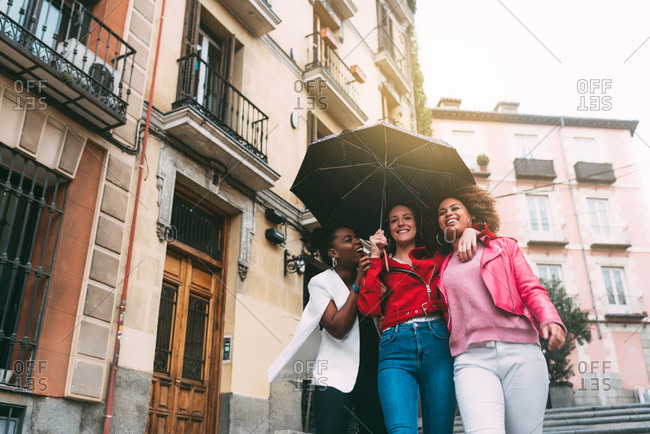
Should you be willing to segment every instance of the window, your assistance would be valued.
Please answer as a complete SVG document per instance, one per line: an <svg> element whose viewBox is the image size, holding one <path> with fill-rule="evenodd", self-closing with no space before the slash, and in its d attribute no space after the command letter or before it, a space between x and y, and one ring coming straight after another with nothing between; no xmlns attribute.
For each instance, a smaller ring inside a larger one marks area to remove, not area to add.
<svg viewBox="0 0 650 434"><path fill-rule="evenodd" d="M66 20L61 11L64 7L69 10L69 7L65 6L58 0L51 0L18 2L14 1L11 7L9 0L0 0L0 11L6 13L9 17L20 25L32 31L35 36L40 39L48 45L54 46L59 33L58 29L65 28Z"/></svg>
<svg viewBox="0 0 650 434"><path fill-rule="evenodd" d="M534 150L538 144L537 135L521 134L515 134L515 136L517 147L517 151L519 158L531 159L535 159L536 152Z"/></svg>
<svg viewBox="0 0 650 434"><path fill-rule="evenodd" d="M610 225L607 199L587 199L592 225L592 229L595 234L603 235L606 234L611 234L611 229Z"/></svg>
<svg viewBox="0 0 650 434"><path fill-rule="evenodd" d="M602 267L602 271L608 303L610 305L627 307L628 301L624 284L623 273L623 268L613 267Z"/></svg>
<svg viewBox="0 0 650 434"><path fill-rule="evenodd" d="M171 224L175 231L175 236L177 240L208 255L217 260L222 260L223 250L222 240L225 221L224 217L209 210L203 207L199 201L187 199L179 194L174 197L172 208Z"/></svg>
<svg viewBox="0 0 650 434"><path fill-rule="evenodd" d="M452 144L456 149L468 168L476 170L477 166L476 161L477 154L475 142L475 136L474 131L458 131L454 130L452 133Z"/></svg>
<svg viewBox="0 0 650 434"><path fill-rule="evenodd" d="M527 198L531 230L534 232L551 232L551 226L549 220L549 213L548 196L529 196Z"/></svg>
<svg viewBox="0 0 650 434"><path fill-rule="evenodd" d="M385 83L382 87L381 97L382 101L382 120L397 126L401 126L400 121L401 116L400 111L399 101L396 101L390 93L390 92L386 87Z"/></svg>
<svg viewBox="0 0 650 434"><path fill-rule="evenodd" d="M31 369L13 369L19 366L31 366L37 347L49 285L67 194L67 181L33 161L0 145L0 181L5 189L0 201L0 255L3 259L0 263L0 373L0 384L28 390L33 386Z"/></svg>
<svg viewBox="0 0 650 434"><path fill-rule="evenodd" d="M594 138L582 137L574 137L573 139L576 147L577 161L588 162L598 162L598 150Z"/></svg>
<svg viewBox="0 0 650 434"><path fill-rule="evenodd" d="M22 428L25 411L25 406L20 406L2 403L0 406L0 433L7 434L17 434L22 432Z"/></svg>
<svg viewBox="0 0 650 434"><path fill-rule="evenodd" d="M562 282L562 269L560 265L548 264L538 264L538 273L539 277L549 281L555 279Z"/></svg>
<svg viewBox="0 0 650 434"><path fill-rule="evenodd" d="M315 115L313 111L309 110L307 113L307 145L309 145L315 141L332 134L332 131L327 128L319 118Z"/></svg>
<svg viewBox="0 0 650 434"><path fill-rule="evenodd" d="M215 87L218 87L219 76L223 77L225 65L228 62L224 58L223 42L217 39L212 39L203 32L199 33L198 55L201 61L197 66L199 67L198 82L196 90L196 97L199 102L213 112L217 113L217 105L223 98L217 98L218 94Z"/></svg>

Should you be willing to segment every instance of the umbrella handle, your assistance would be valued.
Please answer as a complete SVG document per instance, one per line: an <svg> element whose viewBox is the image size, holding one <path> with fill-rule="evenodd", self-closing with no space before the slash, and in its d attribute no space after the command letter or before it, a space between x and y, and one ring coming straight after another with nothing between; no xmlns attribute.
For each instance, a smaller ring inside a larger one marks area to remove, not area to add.
<svg viewBox="0 0 650 434"><path fill-rule="evenodd" d="M384 247L383 250L382 248L383 252L384 260L387 272L389 269L388 260L388 256L386 251Z"/></svg>

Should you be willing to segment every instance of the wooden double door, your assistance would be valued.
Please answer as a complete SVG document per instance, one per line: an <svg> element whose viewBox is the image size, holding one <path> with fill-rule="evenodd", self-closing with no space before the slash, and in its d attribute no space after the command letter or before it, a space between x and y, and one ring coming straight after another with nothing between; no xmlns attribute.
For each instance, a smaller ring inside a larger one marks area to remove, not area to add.
<svg viewBox="0 0 650 434"><path fill-rule="evenodd" d="M217 433L218 406L222 334L221 323L223 315L223 271L214 260L197 252L193 255L187 253L190 248L168 251L165 262L159 312L156 347L147 433Z"/></svg>

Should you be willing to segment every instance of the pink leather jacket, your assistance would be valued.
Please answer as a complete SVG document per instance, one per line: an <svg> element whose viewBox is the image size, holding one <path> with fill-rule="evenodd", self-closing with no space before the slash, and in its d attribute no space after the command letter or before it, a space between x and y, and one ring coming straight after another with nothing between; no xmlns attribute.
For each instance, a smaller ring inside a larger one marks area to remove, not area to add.
<svg viewBox="0 0 650 434"><path fill-rule="evenodd" d="M541 327L552 321L561 325L566 333L566 329L550 299L546 290L538 280L524 256L515 239L504 237L496 238L491 240L487 235L480 238L485 245L481 261L481 276L492 297L496 306L506 311L527 317L539 333ZM443 284L443 275L451 256L450 254L442 264L438 284L439 290L447 302L447 296ZM450 319L447 311L448 328L451 329Z"/></svg>

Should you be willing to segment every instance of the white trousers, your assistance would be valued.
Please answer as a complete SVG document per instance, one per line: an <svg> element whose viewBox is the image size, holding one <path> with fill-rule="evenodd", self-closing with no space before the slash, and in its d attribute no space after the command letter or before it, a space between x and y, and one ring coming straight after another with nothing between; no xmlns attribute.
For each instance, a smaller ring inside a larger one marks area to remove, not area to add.
<svg viewBox="0 0 650 434"><path fill-rule="evenodd" d="M532 344L524 344L489 341L470 345L466 351L454 359L454 374L456 398L466 434L478 433L485 434L521 434L542 433L544 414L548 396L549 380L545 359L539 346Z"/></svg>

